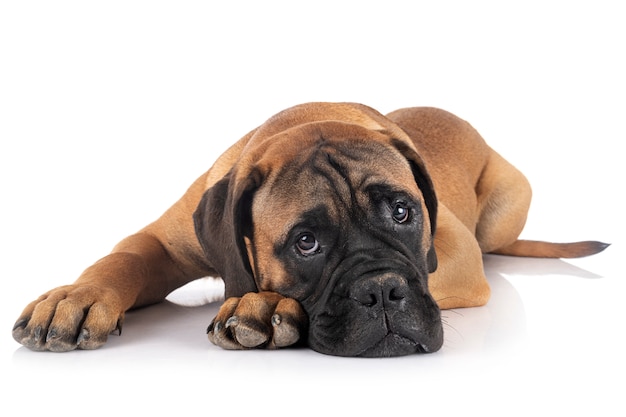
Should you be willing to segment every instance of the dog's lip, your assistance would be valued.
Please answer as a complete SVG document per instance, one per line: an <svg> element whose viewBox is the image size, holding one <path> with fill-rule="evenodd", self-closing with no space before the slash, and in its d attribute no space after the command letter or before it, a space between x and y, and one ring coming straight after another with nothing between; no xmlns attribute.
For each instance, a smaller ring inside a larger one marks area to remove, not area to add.
<svg viewBox="0 0 626 417"><path fill-rule="evenodd" d="M443 334L436 331L419 332L414 329L402 327L380 328L355 339L349 344L335 343L333 337L329 338L324 329L342 316L326 313L316 315L315 324L311 324L309 336L309 346L318 352L336 356L363 357L390 357L437 352L443 344Z"/></svg>
<svg viewBox="0 0 626 417"><path fill-rule="evenodd" d="M372 356L377 357L388 357L399 356L416 353L429 353L429 349L422 344L412 339L397 333L389 331L384 336L355 356L368 357Z"/></svg>
<svg viewBox="0 0 626 417"><path fill-rule="evenodd" d="M439 338L434 334L432 338L427 334L418 335L406 333L406 329L397 329L399 330L388 329L384 335L364 349L357 356L379 356L399 356L417 353L424 353L424 354L437 352L443 344L443 337Z"/></svg>

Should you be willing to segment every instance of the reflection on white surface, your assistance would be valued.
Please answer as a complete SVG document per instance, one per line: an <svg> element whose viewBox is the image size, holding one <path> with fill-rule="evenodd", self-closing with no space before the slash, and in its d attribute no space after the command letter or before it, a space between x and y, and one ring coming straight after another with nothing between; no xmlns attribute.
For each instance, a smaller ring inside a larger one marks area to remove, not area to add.
<svg viewBox="0 0 626 417"><path fill-rule="evenodd" d="M139 361L147 355L154 355L155 348L167 354L172 348L190 352L195 351L205 353L210 350L216 350L220 354L221 350L209 343L205 333L206 328L217 312L221 303L223 287L220 280L204 279L192 283L172 293L164 303L130 312L126 314L122 336L112 335L104 348L91 352L92 355L117 355L121 354L136 355ZM493 294L492 301L485 307L443 311L442 317L445 323L445 342L442 351L433 355L424 355L432 358L472 351L479 352L492 349L516 349L525 334L525 321L523 306L518 294L508 281L496 273L491 273L489 278ZM23 357L30 361L40 356L46 360L63 356L84 355L81 351L65 355L53 354L34 354L24 348L18 348L14 357L17 361ZM273 352L278 356L284 352ZM255 354L247 351L244 355Z"/></svg>
<svg viewBox="0 0 626 417"><path fill-rule="evenodd" d="M111 336L106 346L95 351L78 351L61 354L32 352L16 345L11 365L15 383L27 384L44 379L50 384L40 396L47 402L55 402L69 390L75 395L97 398L104 394L118 402L124 399L131 400L131 407L146 407L135 402L135 395L149 402L148 408L168 410L204 410L204 406L220 400L238 402L242 410L257 411L257 402L277 397L313 401L311 409L324 410L325 405L310 398L313 392L329 400L340 401L346 398L376 398L375 403L359 402L340 406L352 410L387 411L387 401L412 402L418 398L422 409L437 410L443 407L447 410L461 412L470 406L497 413L502 401L515 401L515 408L529 412L544 407L558 409L560 401L572 401L571 396L590 391L604 399L616 395L616 388L605 380L611 373L609 366L624 370L624 362L603 363L602 351L611 352L609 345L599 350L589 350L589 339L577 337L570 351L562 348L570 343L565 334L552 348L541 346L546 341L533 338L533 331L543 332L543 327L528 329L528 309L540 310L545 316L551 306L531 304L532 296L525 300L510 282L536 278L533 291L551 291L546 282L560 278L570 280L573 286L562 290L576 291L576 283L598 284L610 279L559 260L534 260L486 256L485 266L492 289L492 299L485 307L444 311L445 343L440 352L387 359L364 359L331 357L303 348L274 351L226 351L210 344L204 331L219 308L219 301L196 307L182 306L180 302L195 303L214 296L215 282L198 282L172 296L172 301L128 313L122 336ZM184 402L175 404L164 402L163 398L175 394L184 396ZM603 287L591 287L587 290L603 292ZM566 302L559 309L571 308ZM616 343L610 336L605 343ZM569 311L570 319L578 316Z"/></svg>

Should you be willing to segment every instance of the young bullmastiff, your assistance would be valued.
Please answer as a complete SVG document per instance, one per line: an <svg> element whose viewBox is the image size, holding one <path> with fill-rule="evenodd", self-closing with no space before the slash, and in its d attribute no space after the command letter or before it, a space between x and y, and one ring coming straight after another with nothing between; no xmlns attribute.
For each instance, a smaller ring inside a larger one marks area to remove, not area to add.
<svg viewBox="0 0 626 417"><path fill-rule="evenodd" d="M27 306L15 324L13 338L33 350L65 351L97 348L105 343L110 332L120 331L126 310L163 301L170 292L199 277L214 276L224 279L226 299L207 331L212 343L227 349L276 348L305 343L316 351L333 355L379 357L438 351L444 340L440 310L486 304L491 293L483 271L482 253L540 257L581 257L599 252L608 245L599 242L555 243L519 240L531 199L531 189L525 177L485 143L481 136L466 122L445 111L433 108L406 108L384 115L364 105L348 103L307 103L279 113L232 145L161 218L120 242L111 253L90 266L73 284L52 289Z"/></svg>

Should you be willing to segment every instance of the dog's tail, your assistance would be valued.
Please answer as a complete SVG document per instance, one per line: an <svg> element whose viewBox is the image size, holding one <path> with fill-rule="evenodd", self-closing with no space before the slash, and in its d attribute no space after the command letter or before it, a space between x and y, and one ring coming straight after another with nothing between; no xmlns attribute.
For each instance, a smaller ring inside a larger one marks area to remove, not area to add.
<svg viewBox="0 0 626 417"><path fill-rule="evenodd" d="M491 252L495 254L523 257L554 258L576 258L588 256L598 253L607 248L610 244L597 241L586 241L566 243L555 243L542 241L524 240L518 240L509 245Z"/></svg>

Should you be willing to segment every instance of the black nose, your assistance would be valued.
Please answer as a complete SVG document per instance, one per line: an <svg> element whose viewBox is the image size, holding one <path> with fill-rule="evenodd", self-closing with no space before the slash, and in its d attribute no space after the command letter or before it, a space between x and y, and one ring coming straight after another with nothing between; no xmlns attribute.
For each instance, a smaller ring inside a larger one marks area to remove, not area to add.
<svg viewBox="0 0 626 417"><path fill-rule="evenodd" d="M391 273L386 274L365 277L360 279L354 283L350 291L350 297L367 307L375 308L399 308L403 303L407 295L409 290L407 282L402 276Z"/></svg>

